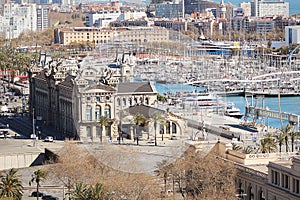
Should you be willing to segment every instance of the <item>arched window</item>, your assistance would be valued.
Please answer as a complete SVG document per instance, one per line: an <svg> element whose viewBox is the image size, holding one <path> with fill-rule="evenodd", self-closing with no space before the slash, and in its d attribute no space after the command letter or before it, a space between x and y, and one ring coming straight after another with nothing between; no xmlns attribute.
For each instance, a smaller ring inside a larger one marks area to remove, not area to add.
<svg viewBox="0 0 300 200"><path fill-rule="evenodd" d="M143 99L144 98L140 97L139 101L142 105L143 103Z"/></svg>
<svg viewBox="0 0 300 200"><path fill-rule="evenodd" d="M130 97L128 100L129 106L132 106L132 99Z"/></svg>
<svg viewBox="0 0 300 200"><path fill-rule="evenodd" d="M121 105L120 98L117 98L117 106L119 107Z"/></svg>
<svg viewBox="0 0 300 200"><path fill-rule="evenodd" d="M137 103L137 98L135 96L134 100L133 104L134 103L135 106Z"/></svg>
<svg viewBox="0 0 300 200"><path fill-rule="evenodd" d="M106 105L104 111L104 116L110 118L111 118L111 109L109 105Z"/></svg>
<svg viewBox="0 0 300 200"><path fill-rule="evenodd" d="M172 134L176 134L177 132L177 127L175 123L172 123Z"/></svg>
<svg viewBox="0 0 300 200"><path fill-rule="evenodd" d="M171 124L169 123L172 123L168 121L166 127L166 134L170 134L170 126Z"/></svg>
<svg viewBox="0 0 300 200"><path fill-rule="evenodd" d="M86 111L86 119L87 121L91 121L92 119L92 107L88 105L87 104Z"/></svg>
<svg viewBox="0 0 300 200"><path fill-rule="evenodd" d="M126 106L126 98L123 98L123 106Z"/></svg>
<svg viewBox="0 0 300 200"><path fill-rule="evenodd" d="M100 120L101 112L101 107L100 106L96 106L95 113L95 118L98 122Z"/></svg>

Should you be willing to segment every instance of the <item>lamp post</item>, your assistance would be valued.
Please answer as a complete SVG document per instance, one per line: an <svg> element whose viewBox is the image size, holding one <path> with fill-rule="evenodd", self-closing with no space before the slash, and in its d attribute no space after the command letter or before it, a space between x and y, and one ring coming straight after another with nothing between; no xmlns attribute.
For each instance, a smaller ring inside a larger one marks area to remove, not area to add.
<svg viewBox="0 0 300 200"><path fill-rule="evenodd" d="M35 121L34 120L35 110L33 107L32 112L32 127L33 129L32 134L35 135Z"/></svg>

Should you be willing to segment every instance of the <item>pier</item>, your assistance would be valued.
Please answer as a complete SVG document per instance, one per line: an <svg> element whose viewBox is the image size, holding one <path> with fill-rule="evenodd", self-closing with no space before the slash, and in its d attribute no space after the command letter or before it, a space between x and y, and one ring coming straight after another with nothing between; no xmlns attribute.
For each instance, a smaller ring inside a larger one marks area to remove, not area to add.
<svg viewBox="0 0 300 200"><path fill-rule="evenodd" d="M246 105L246 116L251 115L255 118L253 119L258 119L258 117L263 116L261 117L266 117L270 118L279 119L287 121L292 124L296 124L299 125L299 122L300 116L295 114L282 112L271 110L270 110L266 108L262 108L248 105L247 107Z"/></svg>

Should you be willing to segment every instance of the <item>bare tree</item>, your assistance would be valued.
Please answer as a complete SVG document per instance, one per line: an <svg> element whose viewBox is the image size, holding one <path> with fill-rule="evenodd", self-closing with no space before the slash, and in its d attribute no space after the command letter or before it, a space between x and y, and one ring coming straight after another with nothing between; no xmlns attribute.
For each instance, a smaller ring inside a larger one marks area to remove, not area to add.
<svg viewBox="0 0 300 200"><path fill-rule="evenodd" d="M165 165L158 170L158 174L164 182L165 187L164 191L166 191L167 187L171 187L171 191L173 191L173 195L181 195L185 199L236 199L235 195L235 191L234 178L236 173L235 168L233 164L219 157L213 152L212 152L205 156L201 155L201 152L197 152L194 147L189 147L186 151L183 157L179 159L172 163ZM166 183L169 182L170 184Z"/></svg>

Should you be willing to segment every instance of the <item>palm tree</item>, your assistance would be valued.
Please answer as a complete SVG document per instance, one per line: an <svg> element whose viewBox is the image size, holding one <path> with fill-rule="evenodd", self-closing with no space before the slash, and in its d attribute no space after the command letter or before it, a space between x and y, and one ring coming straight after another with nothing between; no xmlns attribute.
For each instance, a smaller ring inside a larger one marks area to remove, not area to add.
<svg viewBox="0 0 300 200"><path fill-rule="evenodd" d="M71 198L72 199L77 200L81 200L86 199L86 195L87 189L88 191L87 185L86 185L82 183L75 183L73 187L73 188L69 194Z"/></svg>
<svg viewBox="0 0 300 200"><path fill-rule="evenodd" d="M120 110L119 113L119 129L118 127L119 131L118 129L119 135L119 141L118 141L120 145L122 137L122 123L126 115L125 114L123 110Z"/></svg>
<svg viewBox="0 0 300 200"><path fill-rule="evenodd" d="M279 151L281 154L282 150L282 146L285 140L285 136L284 133L280 132L276 135L275 136L275 137L279 146Z"/></svg>
<svg viewBox="0 0 300 200"><path fill-rule="evenodd" d="M290 151L288 149L288 144L289 136L293 130L294 129L293 125L289 124L286 125L286 126L281 129L281 132L284 134L285 138L286 152Z"/></svg>
<svg viewBox="0 0 300 200"><path fill-rule="evenodd" d="M136 139L137 143L138 146L139 144L139 130L140 126L142 126L146 124L147 122L146 118L141 114L139 113L135 115L133 119L133 122L135 126L135 134L134 139Z"/></svg>
<svg viewBox="0 0 300 200"><path fill-rule="evenodd" d="M96 183L96 185L92 187L90 187L90 188L92 192L92 199L96 200L100 200L103 199L104 194L103 191L103 184L101 183Z"/></svg>
<svg viewBox="0 0 300 200"><path fill-rule="evenodd" d="M294 146L295 138L299 136L300 132L294 130L289 133L289 134L291 138L292 152L294 152Z"/></svg>
<svg viewBox="0 0 300 200"><path fill-rule="evenodd" d="M17 170L15 169L10 169L8 172L3 175L1 175L0 190L0 197L7 197L11 198L15 200L20 200L22 199L23 189L22 182L20 178L17 173Z"/></svg>
<svg viewBox="0 0 300 200"><path fill-rule="evenodd" d="M151 119L154 123L154 132L155 146L157 146L157 125L160 124L164 125L166 122L165 118L161 115L161 113L157 111L158 112L154 112L150 117Z"/></svg>
<svg viewBox="0 0 300 200"><path fill-rule="evenodd" d="M264 138L259 142L261 142L260 146L262 154L263 153L268 153L275 152L277 149L277 147L274 141L273 135L271 133L267 133L269 134L266 134Z"/></svg>
<svg viewBox="0 0 300 200"><path fill-rule="evenodd" d="M95 186L83 184L84 183L75 183L75 184L72 191L70 193L71 198L77 200L100 200L104 199L103 184L101 183L96 183Z"/></svg>
<svg viewBox="0 0 300 200"><path fill-rule="evenodd" d="M250 154L254 152L253 148L249 146L248 146L244 148L243 148L242 152L245 154Z"/></svg>
<svg viewBox="0 0 300 200"><path fill-rule="evenodd" d="M242 150L242 147L234 143L232 143L232 150L240 152L238 151Z"/></svg>
<svg viewBox="0 0 300 200"><path fill-rule="evenodd" d="M47 173L41 169L39 169L35 171L34 172L32 175L32 177L30 181L29 180L29 185L31 185L34 181L36 184L36 189L37 193L38 194L39 194L39 189L41 182L45 181L47 177ZM39 196L40 195L37 195L37 199L38 200L39 198Z"/></svg>
<svg viewBox="0 0 300 200"><path fill-rule="evenodd" d="M112 120L106 116L100 116L99 123L101 127L100 136L100 141L102 144L102 136L103 130L106 130L106 127L112 124ZM109 133L109 136L111 140L111 133Z"/></svg>

